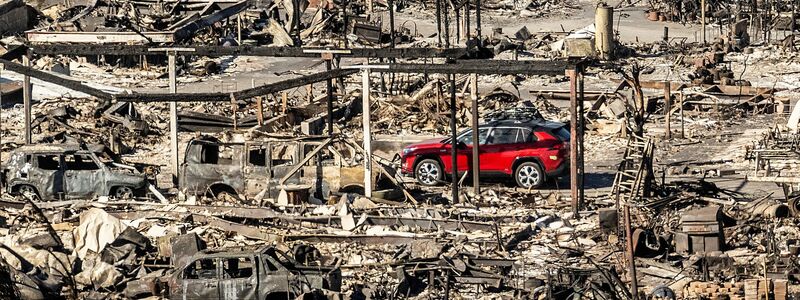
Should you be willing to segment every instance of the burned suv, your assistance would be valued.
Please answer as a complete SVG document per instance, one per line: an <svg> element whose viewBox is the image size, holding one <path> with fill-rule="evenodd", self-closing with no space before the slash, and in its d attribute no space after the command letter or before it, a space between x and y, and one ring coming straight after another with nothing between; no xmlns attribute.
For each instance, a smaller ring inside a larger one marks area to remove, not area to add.
<svg viewBox="0 0 800 300"><path fill-rule="evenodd" d="M25 145L15 150L4 167L2 174L4 185L8 193L14 195L27 195L35 199L50 200L84 198L92 198L96 196L113 196L119 198L131 198L135 195L143 193L147 184L146 176L138 171L132 166L123 165L110 160L102 160L97 155L97 151L90 150L85 146L77 144L39 144L37 145Z"/></svg>
<svg viewBox="0 0 800 300"><path fill-rule="evenodd" d="M538 188L549 178L555 178L565 175L569 169L569 145L570 134L565 124L544 120L535 109L527 110L496 112L491 115L490 121L479 126L479 167L481 177L512 177L518 186L525 188ZM412 175L420 184L430 186L440 184L452 170L451 150L453 143L450 138L440 138L409 145L402 150L402 173ZM458 172L462 174L470 170L473 143L471 129L458 133L456 141L457 164Z"/></svg>
<svg viewBox="0 0 800 300"><path fill-rule="evenodd" d="M184 300L231 299L255 300L260 299L293 299L297 296L317 290L341 291L341 271L337 265L307 265L270 246L265 246L255 249L244 248L232 251L205 250L197 253L187 260L186 264L175 269L167 279L167 298Z"/></svg>

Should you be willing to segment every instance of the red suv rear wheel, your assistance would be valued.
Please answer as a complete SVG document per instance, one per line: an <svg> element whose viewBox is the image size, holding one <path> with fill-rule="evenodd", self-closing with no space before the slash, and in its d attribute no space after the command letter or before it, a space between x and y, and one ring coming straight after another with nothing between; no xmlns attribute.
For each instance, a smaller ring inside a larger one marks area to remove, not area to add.
<svg viewBox="0 0 800 300"><path fill-rule="evenodd" d="M545 181L545 175L541 167L537 163L531 162L526 162L519 165L515 170L514 175L516 182L519 187L526 188L537 188L541 186Z"/></svg>

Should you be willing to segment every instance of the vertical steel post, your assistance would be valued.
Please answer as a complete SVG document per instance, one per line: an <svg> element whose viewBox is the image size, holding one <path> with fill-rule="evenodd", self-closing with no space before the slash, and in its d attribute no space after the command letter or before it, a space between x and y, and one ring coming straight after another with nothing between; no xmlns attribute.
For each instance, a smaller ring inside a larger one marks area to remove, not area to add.
<svg viewBox="0 0 800 300"><path fill-rule="evenodd" d="M30 77L29 75L24 75L23 80L23 99L24 121L25 128L24 137L26 144L32 144L32 138L31 121L32 123L31 113L32 89ZM31 54L29 50L23 57L23 65L26 67L31 67Z"/></svg>
<svg viewBox="0 0 800 300"><path fill-rule="evenodd" d="M476 2L476 34L479 40L481 40L481 1L479 0L475 0Z"/></svg>
<svg viewBox="0 0 800 300"><path fill-rule="evenodd" d="M441 48L442 42L442 25L441 12L442 14L441 7L441 1L443 0L435 0L436 12L437 33L438 44Z"/></svg>
<svg viewBox="0 0 800 300"><path fill-rule="evenodd" d="M372 151L371 145L370 100L370 69L364 69L362 75L362 112L363 134L363 147L365 152L364 159L364 188L366 197L372 197L372 161L371 157Z"/></svg>
<svg viewBox="0 0 800 300"><path fill-rule="evenodd" d="M443 13L443 25L444 33L445 47L449 49L450 43L450 27L449 29L450 24L449 11L448 2L446 1L441 5L443 5L442 9Z"/></svg>
<svg viewBox="0 0 800 300"><path fill-rule="evenodd" d="M333 115L332 117L333 109L333 94L332 79L326 79L327 105L327 120L328 136L333 136L334 131L333 130ZM332 62L329 56L328 58L325 58L326 64L326 69L329 73L332 69Z"/></svg>
<svg viewBox="0 0 800 300"><path fill-rule="evenodd" d="M577 156L579 177L578 175L578 210L583 209L585 196L584 183L585 176L584 155L585 151L584 142L585 117L583 113L584 111L584 77L582 68L578 68L576 76L578 77L578 105L577 109L578 127L576 128L578 137L578 151Z"/></svg>
<svg viewBox="0 0 800 300"><path fill-rule="evenodd" d="M701 20L702 36L702 40L705 45L706 42L706 2L705 0L701 0Z"/></svg>
<svg viewBox="0 0 800 300"><path fill-rule="evenodd" d="M579 186L578 169L578 130L577 93L577 69L572 69L570 70L566 70L566 74L570 79L570 187L572 203L572 209L575 217L577 218L580 207L580 199L578 191Z"/></svg>
<svg viewBox="0 0 800 300"><path fill-rule="evenodd" d="M479 146L479 123L478 100L478 74L472 74L471 97L471 108L472 120L471 124L472 130L472 165L473 185L474 195L480 195L480 167Z"/></svg>
<svg viewBox="0 0 800 300"><path fill-rule="evenodd" d="M671 85L670 81L664 81L664 86L665 108L664 107L666 133L665 137L668 139L671 139L671 123L670 125L671 117L671 107L672 103L671 98Z"/></svg>
<svg viewBox="0 0 800 300"><path fill-rule="evenodd" d="M452 190L453 203L459 203L458 181L459 183L457 155L457 138L456 109L456 97L455 74L452 74L450 78L450 116L451 142L451 146Z"/></svg>
<svg viewBox="0 0 800 300"><path fill-rule="evenodd" d="M388 4L390 23L390 44L391 48L395 48L395 26L394 5L394 0L388 0Z"/></svg>
<svg viewBox="0 0 800 300"><path fill-rule="evenodd" d="M180 177L179 174L179 165L178 142L177 103L173 101L169 103L170 117L170 146L171 158L170 165L173 176L173 182L177 183ZM168 64L169 86L170 93L177 94L176 69L176 52L168 52Z"/></svg>
<svg viewBox="0 0 800 300"><path fill-rule="evenodd" d="M631 284L631 293L634 300L638 300L638 281L636 271L635 260L633 252L632 230L631 225L630 207L630 203L627 202L623 204L624 206L624 222L626 238L626 251L627 257L629 264L629 268Z"/></svg>

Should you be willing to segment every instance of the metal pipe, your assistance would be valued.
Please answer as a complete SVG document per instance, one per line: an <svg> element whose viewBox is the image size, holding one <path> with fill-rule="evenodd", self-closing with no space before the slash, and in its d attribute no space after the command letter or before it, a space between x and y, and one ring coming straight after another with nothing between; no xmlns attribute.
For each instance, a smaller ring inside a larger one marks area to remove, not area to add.
<svg viewBox="0 0 800 300"><path fill-rule="evenodd" d="M362 111L363 133L363 147L365 152L364 157L364 189L366 198L372 197L372 162L371 155L372 151L371 142L370 103L370 69L364 69L362 75Z"/></svg>
<svg viewBox="0 0 800 300"><path fill-rule="evenodd" d="M456 109L456 99L455 74L450 76L450 128L452 137L451 142L451 146L452 190L453 203L459 203L458 183L459 179L458 173L457 150L457 138Z"/></svg>
<svg viewBox="0 0 800 300"><path fill-rule="evenodd" d="M390 23L390 44L391 48L395 48L395 26L394 5L394 0L388 0L388 4Z"/></svg>
<svg viewBox="0 0 800 300"><path fill-rule="evenodd" d="M633 252L633 246L632 233L630 211L630 203L625 202L624 205L624 218L626 238L626 251L627 257L629 264L629 268L631 283L631 292L633 300L638 300L638 281L636 271L635 260Z"/></svg>
<svg viewBox="0 0 800 300"><path fill-rule="evenodd" d="M578 133L578 152L577 154L579 178L578 176L578 189L579 193L578 198L578 210L583 209L585 196L584 183L585 176L584 155L585 150L584 143L584 139L585 117L583 113L584 111L584 80L583 69L578 69L578 106L577 115L579 119L577 131Z"/></svg>
<svg viewBox="0 0 800 300"><path fill-rule="evenodd" d="M173 182L178 184L179 177L179 168L178 135L177 102L173 101L169 103L170 117L170 144L171 160L170 165L173 176ZM176 67L176 52L168 52L168 65L169 87L170 93L177 94Z"/></svg>
<svg viewBox="0 0 800 300"><path fill-rule="evenodd" d="M481 1L479 0L475 0L476 2L476 34L479 40L481 40Z"/></svg>
<svg viewBox="0 0 800 300"><path fill-rule="evenodd" d="M25 144L32 144L32 136L31 121L32 123L31 112L32 88L29 75L24 75L23 84L23 100L24 120L25 130L24 134ZM30 68L31 66L31 53L29 50L23 57L23 66Z"/></svg>
<svg viewBox="0 0 800 300"><path fill-rule="evenodd" d="M326 80L327 102L327 119L328 135L331 136L333 135L333 117L332 113L333 109L333 94L332 79L330 78ZM332 62L329 57L326 61L326 67L327 71L332 71Z"/></svg>
<svg viewBox="0 0 800 300"><path fill-rule="evenodd" d="M472 155L473 185L474 195L480 195L480 177L479 136L479 123L478 100L478 74L472 74L471 97L472 106L471 104L472 124Z"/></svg>
<svg viewBox="0 0 800 300"><path fill-rule="evenodd" d="M438 45L441 46L442 44L442 29L441 8L441 1L443 0L436 0L435 3L436 9L436 13L437 33Z"/></svg>

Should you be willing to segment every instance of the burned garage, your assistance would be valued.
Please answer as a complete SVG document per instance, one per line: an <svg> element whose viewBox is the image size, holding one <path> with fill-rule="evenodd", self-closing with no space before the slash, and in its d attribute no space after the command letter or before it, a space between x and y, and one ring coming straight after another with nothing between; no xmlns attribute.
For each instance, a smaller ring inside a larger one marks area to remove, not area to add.
<svg viewBox="0 0 800 300"><path fill-rule="evenodd" d="M431 0L342 1L336 0L8 1L0 6L0 299L604 299L635 300L700 299L783 300L800 298L800 80L798 0L741 1Z"/></svg>

